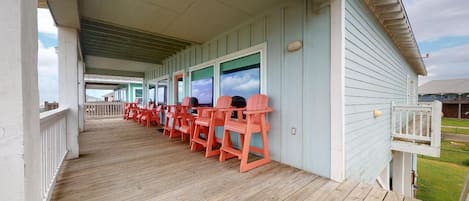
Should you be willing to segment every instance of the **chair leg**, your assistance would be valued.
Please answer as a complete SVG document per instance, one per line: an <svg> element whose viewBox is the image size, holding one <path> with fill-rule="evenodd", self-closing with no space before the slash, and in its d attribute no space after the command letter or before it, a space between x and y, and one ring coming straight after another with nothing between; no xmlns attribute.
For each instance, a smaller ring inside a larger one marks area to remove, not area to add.
<svg viewBox="0 0 469 201"><path fill-rule="evenodd" d="M191 139L191 151L196 151L199 145L197 142L194 142L194 139L200 139L200 126L196 124L195 127L193 137Z"/></svg>
<svg viewBox="0 0 469 201"><path fill-rule="evenodd" d="M251 137L252 134L251 131L247 131L245 135L246 135L243 144L242 143L241 148L242 146L241 155L240 172L244 172L248 170L248 162L249 152Z"/></svg>
<svg viewBox="0 0 469 201"><path fill-rule="evenodd" d="M221 144L220 153L219 160L220 162L224 162L226 159L226 155L229 153L225 151L224 152L224 148L228 147L229 145L228 139L230 138L230 131L226 130L224 130L223 137L222 146Z"/></svg>
<svg viewBox="0 0 469 201"><path fill-rule="evenodd" d="M207 140L206 153L205 157L211 157L219 154L220 153L218 149L217 150L213 150L213 146L215 142L216 144L215 137L215 127L213 124L209 126L209 131L207 135Z"/></svg>
<svg viewBox="0 0 469 201"><path fill-rule="evenodd" d="M165 124L164 128L163 135L169 135L169 117L166 117L165 120Z"/></svg>

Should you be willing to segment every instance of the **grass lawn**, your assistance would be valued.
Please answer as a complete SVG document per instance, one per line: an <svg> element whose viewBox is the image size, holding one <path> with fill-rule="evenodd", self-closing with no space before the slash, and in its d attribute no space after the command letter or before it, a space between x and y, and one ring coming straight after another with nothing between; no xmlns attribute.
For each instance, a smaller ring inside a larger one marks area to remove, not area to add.
<svg viewBox="0 0 469 201"><path fill-rule="evenodd" d="M452 126L465 127L469 127L469 120L465 119L461 119L447 118L442 118L442 125L447 126Z"/></svg>
<svg viewBox="0 0 469 201"><path fill-rule="evenodd" d="M443 133L458 134L462 134L469 135L469 120L465 119L460 119L446 118L442 118L442 125L441 132ZM442 126L448 126L463 127L467 127L467 129L455 128L446 128Z"/></svg>
<svg viewBox="0 0 469 201"><path fill-rule="evenodd" d="M437 158L426 156L419 156L419 157L432 160L438 161L447 162L459 165L464 165L465 162L468 166L469 164L469 143L453 142L452 142L444 140L441 143L441 149L440 156L441 157Z"/></svg>
<svg viewBox="0 0 469 201"><path fill-rule="evenodd" d="M448 141L441 141L441 147L440 158L437 158L419 155L417 164L418 184L419 189L417 193L417 198L426 201L455 201L459 200L460 193L469 167L469 143L452 142Z"/></svg>
<svg viewBox="0 0 469 201"><path fill-rule="evenodd" d="M458 201L460 196L466 174L468 168L464 166L422 158L418 158L418 185L417 198L426 201Z"/></svg>

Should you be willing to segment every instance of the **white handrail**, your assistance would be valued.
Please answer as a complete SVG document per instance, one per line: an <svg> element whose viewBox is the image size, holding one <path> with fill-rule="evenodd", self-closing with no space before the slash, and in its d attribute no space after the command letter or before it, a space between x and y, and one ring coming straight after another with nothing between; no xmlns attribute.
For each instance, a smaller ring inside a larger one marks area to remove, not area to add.
<svg viewBox="0 0 469 201"><path fill-rule="evenodd" d="M40 114L40 123L41 145L41 186L42 200L50 200L55 184L57 176L68 151L66 143L67 117L68 108L59 108L54 110L48 111Z"/></svg>
<svg viewBox="0 0 469 201"><path fill-rule="evenodd" d="M123 115L124 106L125 102L88 102L84 104L85 108L85 119L102 118L112 118L119 117Z"/></svg>
<svg viewBox="0 0 469 201"><path fill-rule="evenodd" d="M430 143L430 146L436 147L440 147L441 133L441 113L442 105L440 101L435 101L429 105L428 103L415 105L392 105L392 127L391 132L393 138L397 138L407 140L414 142Z"/></svg>

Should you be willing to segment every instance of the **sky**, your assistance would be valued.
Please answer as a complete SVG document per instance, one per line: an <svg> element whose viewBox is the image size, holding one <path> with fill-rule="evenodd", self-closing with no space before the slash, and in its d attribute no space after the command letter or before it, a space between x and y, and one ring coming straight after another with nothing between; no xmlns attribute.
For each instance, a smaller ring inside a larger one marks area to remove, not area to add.
<svg viewBox="0 0 469 201"><path fill-rule="evenodd" d="M429 58L424 60L428 72L428 76L419 78L419 85L432 80L464 78L469 78L469 0L403 0L412 28L420 49L422 56L429 52Z"/></svg>
<svg viewBox="0 0 469 201"><path fill-rule="evenodd" d="M52 17L48 9L38 9L38 77L39 87L40 101L41 105L44 101L54 102L52 101L58 101L58 59L56 51L56 47L58 46L58 42L57 29L54 22ZM92 96L99 98L102 98L102 96L110 92L109 90L87 90L87 95Z"/></svg>

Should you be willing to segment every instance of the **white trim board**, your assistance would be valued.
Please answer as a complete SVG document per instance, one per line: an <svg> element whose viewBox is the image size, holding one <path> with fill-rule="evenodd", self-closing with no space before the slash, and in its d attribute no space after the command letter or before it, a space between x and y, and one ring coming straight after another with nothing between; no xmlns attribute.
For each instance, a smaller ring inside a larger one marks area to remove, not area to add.
<svg viewBox="0 0 469 201"><path fill-rule="evenodd" d="M341 183L345 178L345 146L344 113L345 115L344 106L344 85L345 49L345 23L344 25L345 17L345 4L344 0L331 1L331 55L331 90L330 94L331 98L331 122L331 159L330 178Z"/></svg>

